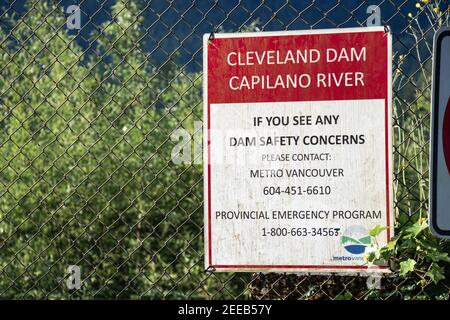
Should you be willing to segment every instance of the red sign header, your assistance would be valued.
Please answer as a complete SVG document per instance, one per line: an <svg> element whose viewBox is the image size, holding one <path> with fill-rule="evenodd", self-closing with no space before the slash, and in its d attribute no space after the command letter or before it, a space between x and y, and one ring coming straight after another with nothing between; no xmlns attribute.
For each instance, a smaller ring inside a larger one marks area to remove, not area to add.
<svg viewBox="0 0 450 320"><path fill-rule="evenodd" d="M276 101L304 101L370 99L385 99L387 95L387 56L388 38L383 30L371 32L352 32L321 34L283 35L246 37L216 38L208 41L208 81L209 103L267 102Z"/></svg>

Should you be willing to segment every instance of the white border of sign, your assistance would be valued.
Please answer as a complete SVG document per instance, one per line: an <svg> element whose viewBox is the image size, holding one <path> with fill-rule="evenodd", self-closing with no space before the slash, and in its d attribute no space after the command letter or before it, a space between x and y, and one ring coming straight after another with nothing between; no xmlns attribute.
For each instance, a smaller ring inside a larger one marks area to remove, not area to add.
<svg viewBox="0 0 450 320"><path fill-rule="evenodd" d="M439 86L440 76L441 44L444 37L450 37L450 27L446 27L438 30L434 36L433 51L432 84L431 107L431 132L430 155L430 175L429 198L429 224L430 230L434 235L438 237L450 239L450 230L445 230L438 227L437 218L438 213L436 209L438 200L436 192L437 188L437 175L438 157L437 153L438 147L437 145L439 141L438 137L439 131L438 125L439 113L439 94L440 84Z"/></svg>
<svg viewBox="0 0 450 320"><path fill-rule="evenodd" d="M327 266L320 267L296 266L292 267L286 266L284 268L278 267L264 266L252 267L238 266L223 268L215 267L209 263L209 252L211 252L209 245L210 219L208 219L208 209L209 205L208 190L208 166L209 162L208 149L209 132L207 127L204 122L203 131L203 159L204 193L204 246L205 258L204 263L206 271L237 272L282 272L335 273L350 274L359 273L387 273L391 272L388 266L380 267L376 266L361 268L354 268L353 266L343 267L338 269ZM237 33L217 33L213 34L213 38L231 38L250 37L283 36L321 34L351 33L370 32L377 32L384 31L388 39L388 68L387 72L388 78L388 95L387 100L388 117L392 120L392 35L389 28L384 26L375 26L373 27L343 28L339 29L325 29L286 31L249 32ZM208 44L211 34L203 34L203 120L207 119L208 115ZM391 239L394 234L393 188L392 184L393 178L393 158L392 153L393 129L389 128L391 134L388 138L390 155L389 160L389 170L390 174L389 185L389 210L390 214L389 219L390 228L388 231Z"/></svg>

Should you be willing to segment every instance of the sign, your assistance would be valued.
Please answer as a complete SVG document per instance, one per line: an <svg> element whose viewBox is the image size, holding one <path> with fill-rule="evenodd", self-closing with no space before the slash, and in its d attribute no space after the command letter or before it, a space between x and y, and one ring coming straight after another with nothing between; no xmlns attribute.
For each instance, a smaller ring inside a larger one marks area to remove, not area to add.
<svg viewBox="0 0 450 320"><path fill-rule="evenodd" d="M225 271L293 271L348 272L389 271L387 266L368 266L363 257L375 241L380 245L386 244L393 235L391 133L391 35L382 27L366 28L326 30L226 34L204 36L204 121L206 128L204 144L205 177L204 181L205 239L205 267L210 270ZM376 226L388 227L375 238L368 234Z"/></svg>
<svg viewBox="0 0 450 320"><path fill-rule="evenodd" d="M434 45L432 104L432 122L431 155L430 163L431 169L430 180L430 227L432 232L439 237L450 238L450 199L449 195L450 185L450 80L450 29L446 28L440 30L435 34Z"/></svg>

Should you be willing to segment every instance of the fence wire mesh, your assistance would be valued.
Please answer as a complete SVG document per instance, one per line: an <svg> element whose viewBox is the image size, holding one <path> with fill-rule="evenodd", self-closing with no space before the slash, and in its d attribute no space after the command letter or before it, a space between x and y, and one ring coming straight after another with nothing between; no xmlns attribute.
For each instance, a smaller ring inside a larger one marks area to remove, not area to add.
<svg viewBox="0 0 450 320"><path fill-rule="evenodd" d="M218 32L292 30L365 26L372 16L371 5L378 6L382 24L390 26L393 33L394 155L394 183L397 232L428 214L428 173L432 36L439 26L448 24L448 6L447 1L313 1L237 1L139 1L135 0L71 1L7 1L0 2L0 298L180 298L233 299L244 298L267 299L371 299L448 297L450 283L446 278L438 282L419 271L410 272L407 277L398 277L398 271L381 279L381 288L368 289L366 277L358 276L275 274L208 273L203 270L203 184L201 154L193 152L189 163L176 164L172 159L173 150L179 144L179 136L173 134L182 129L192 138L192 150L200 145L202 128L194 124L202 120L202 37L203 33ZM75 283L78 274L82 283Z"/></svg>

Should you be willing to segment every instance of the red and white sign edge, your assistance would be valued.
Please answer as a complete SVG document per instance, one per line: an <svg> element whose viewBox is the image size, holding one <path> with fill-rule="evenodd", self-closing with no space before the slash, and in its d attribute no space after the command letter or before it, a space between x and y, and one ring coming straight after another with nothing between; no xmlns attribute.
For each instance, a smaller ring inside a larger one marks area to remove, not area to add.
<svg viewBox="0 0 450 320"><path fill-rule="evenodd" d="M432 233L436 236L442 238L450 239L450 218L448 194L450 183L450 158L449 145L450 137L449 133L450 125L450 86L448 80L450 73L448 53L448 49L450 46L450 27L443 27L434 34L432 77L431 114L431 119L430 168L429 209L429 227Z"/></svg>

